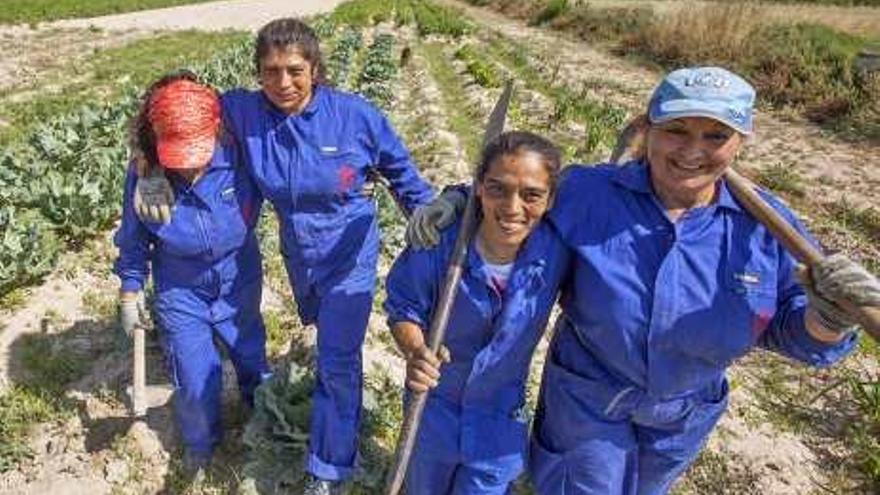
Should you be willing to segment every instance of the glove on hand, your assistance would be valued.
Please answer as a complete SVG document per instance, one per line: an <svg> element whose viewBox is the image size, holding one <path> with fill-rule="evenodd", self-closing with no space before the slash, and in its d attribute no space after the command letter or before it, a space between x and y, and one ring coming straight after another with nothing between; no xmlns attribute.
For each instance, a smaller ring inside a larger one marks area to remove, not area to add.
<svg viewBox="0 0 880 495"><path fill-rule="evenodd" d="M799 276L809 299L809 303L817 313L821 323L826 329L841 332L849 330L858 323L857 318L843 310L839 302L845 302L857 306L880 306L880 281L861 266L840 253L827 257L810 267L809 271L799 272Z"/></svg>
<svg viewBox="0 0 880 495"><path fill-rule="evenodd" d="M147 171L146 175L138 177L134 193L134 208L137 215L142 221L161 223L169 223L174 201L174 193L169 181L160 169L155 168Z"/></svg>
<svg viewBox="0 0 880 495"><path fill-rule="evenodd" d="M121 296L118 308L120 325L126 336L131 337L134 327L141 323L142 299L142 293L133 294L129 293Z"/></svg>
<svg viewBox="0 0 880 495"><path fill-rule="evenodd" d="M463 192L456 190L446 190L431 202L416 209L407 225L406 238L407 243L415 249L427 249L436 246L439 242L439 231L453 223L455 219L464 209L467 202L467 197Z"/></svg>

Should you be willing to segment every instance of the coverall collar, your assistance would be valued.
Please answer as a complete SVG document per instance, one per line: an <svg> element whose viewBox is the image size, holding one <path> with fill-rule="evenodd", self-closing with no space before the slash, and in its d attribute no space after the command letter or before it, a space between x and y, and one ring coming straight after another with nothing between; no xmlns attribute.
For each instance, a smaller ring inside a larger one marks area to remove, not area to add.
<svg viewBox="0 0 880 495"><path fill-rule="evenodd" d="M312 97L304 109L300 112L296 114L287 114L279 110L268 98L265 93L261 89L260 94L264 107L275 117L280 121L283 121L290 117L310 117L318 110L320 102L319 100L324 98L327 91L326 87L317 83L313 88Z"/></svg>
<svg viewBox="0 0 880 495"><path fill-rule="evenodd" d="M637 161L632 161L620 167L616 172L612 179L615 183L632 191L652 195L654 194L650 181L650 177L647 164L642 160ZM738 212L743 212L742 208L736 201L730 192L725 181L721 178L719 192L715 205L727 209Z"/></svg>

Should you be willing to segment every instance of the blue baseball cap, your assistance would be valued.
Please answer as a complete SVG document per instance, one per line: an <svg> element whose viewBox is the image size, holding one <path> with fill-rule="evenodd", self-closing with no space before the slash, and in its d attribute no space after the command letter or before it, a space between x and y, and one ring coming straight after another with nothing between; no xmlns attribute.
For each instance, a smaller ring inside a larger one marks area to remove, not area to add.
<svg viewBox="0 0 880 495"><path fill-rule="evenodd" d="M725 69L717 67L695 67L676 70L668 74L655 89L650 99L648 117L651 123L660 123L683 117L704 117L716 120L747 136L753 131L753 108L755 97L755 90L749 83L739 76Z"/></svg>

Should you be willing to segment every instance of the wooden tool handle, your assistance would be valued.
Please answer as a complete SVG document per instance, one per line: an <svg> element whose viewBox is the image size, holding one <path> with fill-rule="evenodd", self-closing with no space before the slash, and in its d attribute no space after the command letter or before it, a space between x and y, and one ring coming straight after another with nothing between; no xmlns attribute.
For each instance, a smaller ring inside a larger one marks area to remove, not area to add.
<svg viewBox="0 0 880 495"><path fill-rule="evenodd" d="M773 236L800 262L810 266L823 259L823 255L793 227L754 190L752 184L728 166L724 175L727 185L731 192L745 208L751 214L770 231ZM846 311L857 318L864 330L875 340L880 342L880 308L867 306L859 306L845 302L841 304Z"/></svg>
<svg viewBox="0 0 880 495"><path fill-rule="evenodd" d="M145 331L142 325L138 324L134 326L132 333L133 343L133 374L132 397L132 412L135 417L141 417L145 416L147 411L146 396L146 376L145 353Z"/></svg>

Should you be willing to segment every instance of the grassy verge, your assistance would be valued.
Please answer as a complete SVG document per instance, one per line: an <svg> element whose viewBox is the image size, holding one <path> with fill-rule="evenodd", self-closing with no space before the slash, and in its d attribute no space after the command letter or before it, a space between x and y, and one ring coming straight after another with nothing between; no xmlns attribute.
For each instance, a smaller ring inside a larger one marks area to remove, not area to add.
<svg viewBox="0 0 880 495"><path fill-rule="evenodd" d="M248 34L235 32L212 33L193 31L184 31L136 41L124 46L98 52L83 61L65 68L55 79L61 82L57 91L48 91L38 88L16 88L0 94L0 118L8 124L0 132L0 144L5 144L30 134L36 125L58 115L68 113L85 104L95 101L113 101L119 98L128 86L145 87L149 82L165 72L208 58L213 54L247 38ZM22 98L18 95L27 90L34 95L29 98Z"/></svg>
<svg viewBox="0 0 880 495"><path fill-rule="evenodd" d="M212 0L89 0L85 1L67 0L5 0L0 11L0 24L33 23L60 19L92 17L103 15L189 4L206 2Z"/></svg>

